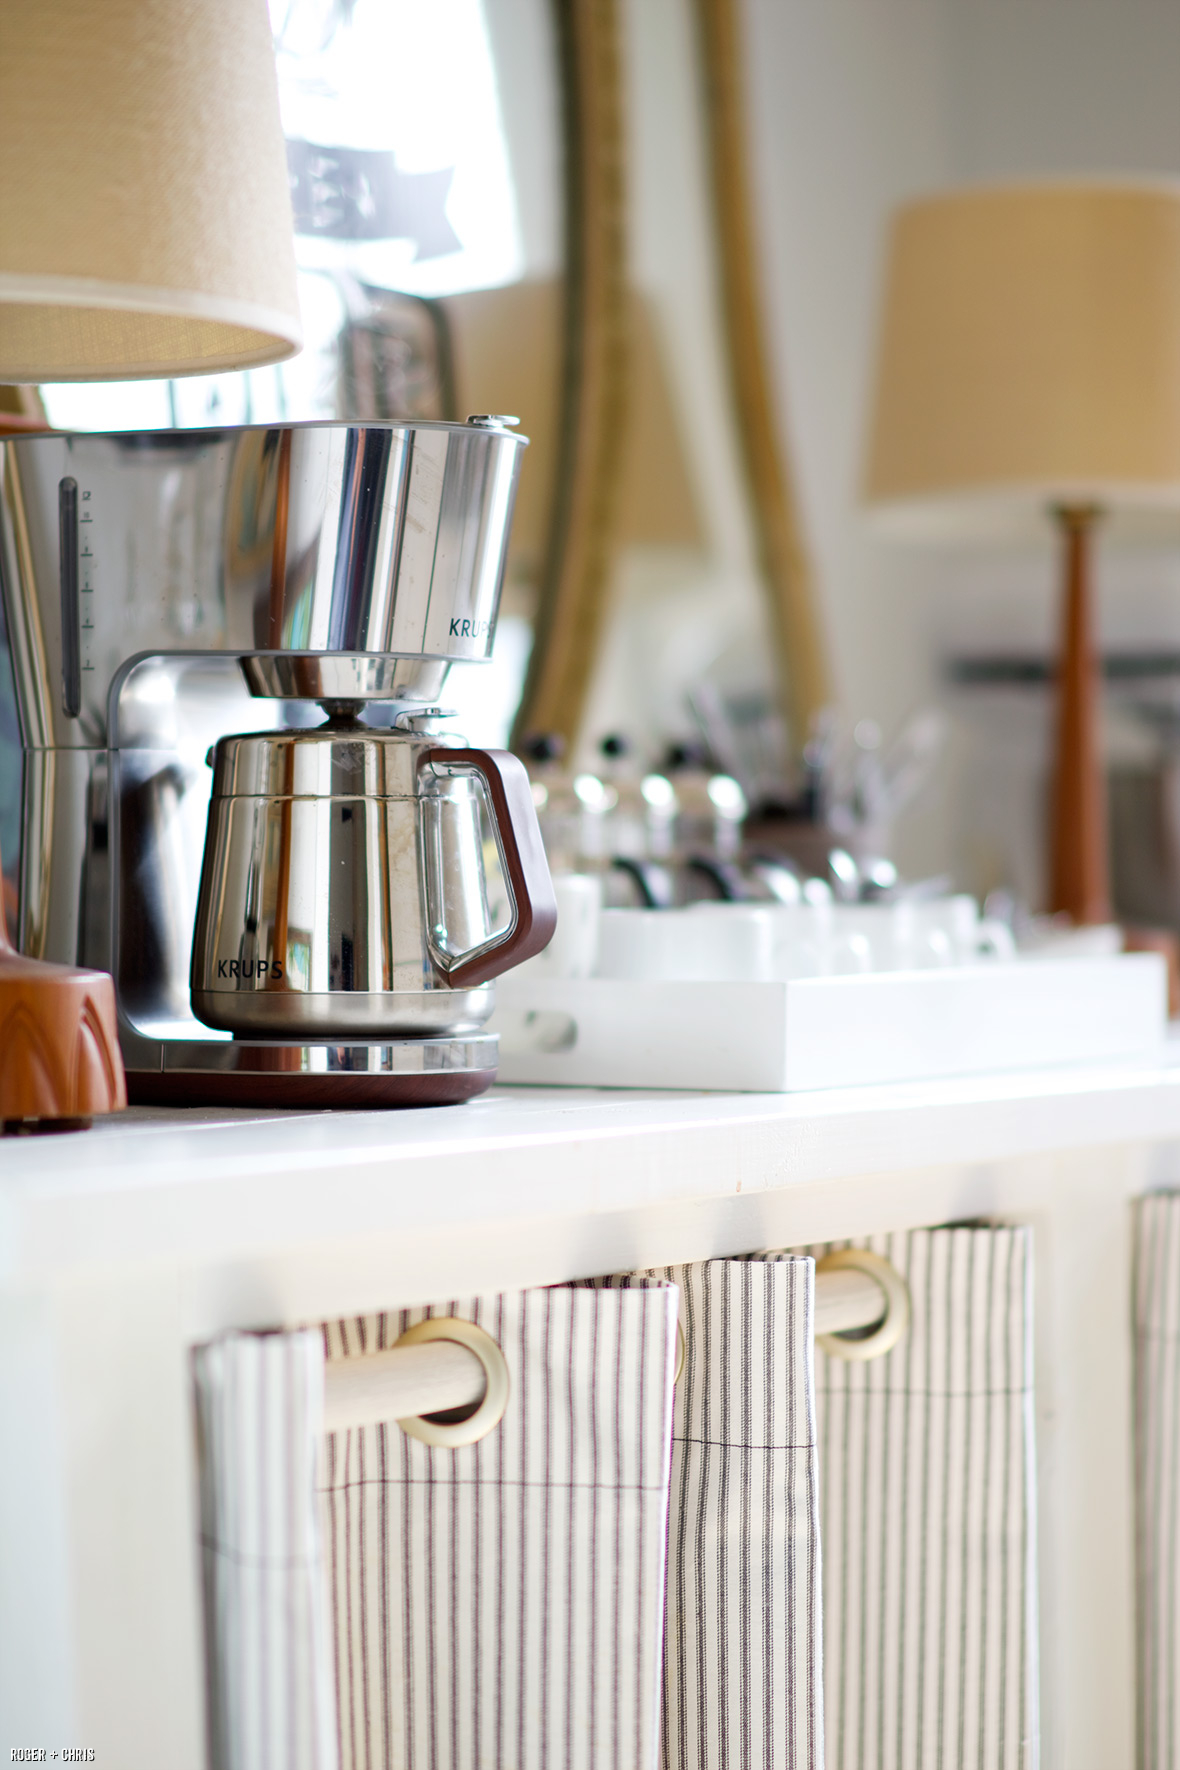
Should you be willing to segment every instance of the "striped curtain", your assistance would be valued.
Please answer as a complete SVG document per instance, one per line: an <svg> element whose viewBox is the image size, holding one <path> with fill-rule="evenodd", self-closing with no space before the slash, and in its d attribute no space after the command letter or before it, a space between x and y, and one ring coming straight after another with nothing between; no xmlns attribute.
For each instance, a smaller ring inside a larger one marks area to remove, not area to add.
<svg viewBox="0 0 1180 1770"><path fill-rule="evenodd" d="M816 1383L824 1558L825 1688L828 1770L957 1770L969 1764L1000 1770L1032 1770L1038 1760L1038 1716L1030 1230L1022 1227L950 1227L876 1237L853 1244L883 1254L910 1284L912 1326L893 1351L869 1363L851 1363L817 1351Z"/></svg>
<svg viewBox="0 0 1180 1770"><path fill-rule="evenodd" d="M663 1729L664 1770L821 1770L823 1759L820 1557L812 1351L814 1263L804 1256L773 1260L719 1260L596 1281L617 1288L663 1277L681 1287L684 1366L677 1388L673 1428Z"/></svg>
<svg viewBox="0 0 1180 1770"><path fill-rule="evenodd" d="M477 1321L499 1343L509 1368L512 1395L502 1425L471 1448L432 1449L387 1424L330 1436L323 1467L328 1567L335 1631L343 1770L647 1770L656 1766L677 1291L672 1285L655 1284L622 1292L560 1287L335 1324L324 1331L329 1356L340 1359L392 1345L407 1326L431 1313Z"/></svg>
<svg viewBox="0 0 1180 1770"><path fill-rule="evenodd" d="M1180 1763L1180 1406L1180 1193L1159 1193L1137 1200L1133 1208L1134 1456L1136 1513L1137 1759L1139 1770L1169 1770Z"/></svg>
<svg viewBox="0 0 1180 1770"><path fill-rule="evenodd" d="M324 1349L318 1332L265 1335L232 1334L194 1352L207 1646L208 1727L212 1770L337 1770L336 1717L315 1477L322 1417Z"/></svg>

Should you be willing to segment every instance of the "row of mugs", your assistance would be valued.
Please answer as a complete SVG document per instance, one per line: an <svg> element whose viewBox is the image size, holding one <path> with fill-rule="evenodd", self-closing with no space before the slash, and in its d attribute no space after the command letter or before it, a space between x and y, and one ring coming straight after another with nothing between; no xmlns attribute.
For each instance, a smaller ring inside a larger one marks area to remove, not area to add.
<svg viewBox="0 0 1180 1770"><path fill-rule="evenodd" d="M665 910L603 908L600 881L592 875L568 874L554 878L558 907L557 930L548 948L527 964L531 975L677 981L769 981L803 977L953 967L1015 957L1012 934L1005 924L981 919L976 901L966 894L920 901L862 904L826 902L787 904L741 904L712 902Z"/></svg>

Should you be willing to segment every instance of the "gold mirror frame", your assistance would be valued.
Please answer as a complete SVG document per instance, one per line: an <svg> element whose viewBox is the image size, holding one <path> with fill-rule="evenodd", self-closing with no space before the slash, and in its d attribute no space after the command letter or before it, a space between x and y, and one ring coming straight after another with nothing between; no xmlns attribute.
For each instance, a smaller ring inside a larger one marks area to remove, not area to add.
<svg viewBox="0 0 1180 1770"><path fill-rule="evenodd" d="M603 626L607 585L612 564L628 374L625 171L618 0L554 0L563 124L565 255L562 376L556 470L530 665L514 732L515 741L531 732L559 733L571 744L576 737Z"/></svg>
<svg viewBox="0 0 1180 1770"><path fill-rule="evenodd" d="M614 554L623 433L628 417L628 296L626 238L626 157L618 0L554 0L564 123L566 266L561 413L554 491L531 661L513 737L551 731L574 743L599 649ZM778 683L795 749L801 750L813 719L831 700L830 676L798 501L779 438L764 334L753 216L748 180L740 31L735 0L694 0L724 338L723 345L741 462L775 647Z"/></svg>
<svg viewBox="0 0 1180 1770"><path fill-rule="evenodd" d="M750 504L760 569L768 598L781 695L795 750L800 753L814 719L831 701L830 673L816 601L814 573L805 540L799 501L780 440L774 409L772 373L764 333L755 222L748 178L742 47L737 0L695 0L719 283L723 316L724 344L742 464Z"/></svg>

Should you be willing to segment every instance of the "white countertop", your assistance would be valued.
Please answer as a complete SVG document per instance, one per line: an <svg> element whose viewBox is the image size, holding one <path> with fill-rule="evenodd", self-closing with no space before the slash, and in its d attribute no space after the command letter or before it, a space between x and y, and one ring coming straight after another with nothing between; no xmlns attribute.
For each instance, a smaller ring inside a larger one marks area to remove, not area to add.
<svg viewBox="0 0 1180 1770"><path fill-rule="evenodd" d="M500 1088L464 1106L396 1112L282 1113L141 1109L96 1124L90 1133L0 1141L0 1283L18 1287L163 1261L191 1268L263 1260L299 1248L319 1250L394 1236L412 1271L412 1250L464 1230L512 1235L512 1226L546 1220L570 1247L597 1219L762 1196L832 1182L956 1164L990 1164L1046 1151L1180 1139L1180 1064L1169 1050L1157 1062L1058 1069L937 1082L778 1095Z"/></svg>

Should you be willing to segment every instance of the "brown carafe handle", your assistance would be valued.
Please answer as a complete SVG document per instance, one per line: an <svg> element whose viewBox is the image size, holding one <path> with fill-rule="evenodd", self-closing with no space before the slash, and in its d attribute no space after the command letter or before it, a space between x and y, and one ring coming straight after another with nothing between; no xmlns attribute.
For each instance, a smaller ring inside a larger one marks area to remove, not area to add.
<svg viewBox="0 0 1180 1770"><path fill-rule="evenodd" d="M503 939L481 948L445 971L448 983L454 988L476 987L541 951L552 937L557 921L556 902L527 772L518 758L507 751L438 747L427 752L423 762L442 771L459 770L477 773L485 783L497 828L515 911L514 925Z"/></svg>

